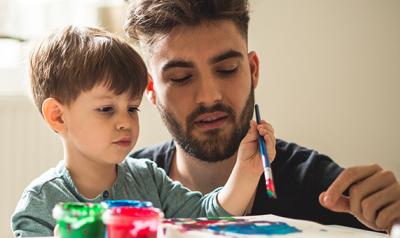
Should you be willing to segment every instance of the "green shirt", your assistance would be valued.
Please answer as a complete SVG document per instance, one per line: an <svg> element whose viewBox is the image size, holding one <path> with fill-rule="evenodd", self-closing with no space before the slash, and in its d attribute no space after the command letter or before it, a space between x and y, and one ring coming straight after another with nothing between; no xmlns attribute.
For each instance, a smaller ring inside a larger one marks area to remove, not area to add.
<svg viewBox="0 0 400 238"><path fill-rule="evenodd" d="M52 210L57 203L62 202L101 202L105 200L121 200L126 199L151 201L155 207L159 208L163 211L166 218L179 217L205 217L228 216L230 215L219 206L217 199L218 189L204 196L199 192L193 192L184 187L178 182L172 181L153 161L128 158L118 165L118 173L116 181L110 190L106 191L99 195L94 199L88 199L82 196L78 191L65 165L63 160L56 167L49 170L33 181L24 191L12 217L12 229L16 237L45 236L52 236L56 221L52 217Z"/></svg>

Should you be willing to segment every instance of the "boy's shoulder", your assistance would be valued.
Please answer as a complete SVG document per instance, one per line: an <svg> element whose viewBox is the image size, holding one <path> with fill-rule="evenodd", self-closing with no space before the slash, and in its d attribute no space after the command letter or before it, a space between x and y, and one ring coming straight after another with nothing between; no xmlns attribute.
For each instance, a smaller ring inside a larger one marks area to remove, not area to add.
<svg viewBox="0 0 400 238"><path fill-rule="evenodd" d="M119 166L121 167L125 178L130 177L134 178L139 179L142 181L145 181L150 182L149 178L152 178L156 180L163 179L167 176L164 170L158 167L157 164L149 159L142 158L140 159L129 157L127 157Z"/></svg>
<svg viewBox="0 0 400 238"><path fill-rule="evenodd" d="M25 188L24 193L32 193L37 195L42 193L45 189L46 190L53 188L57 189L61 186L64 186L66 182L65 181L64 177L66 174L66 169L64 163L64 161L60 161L57 165L57 166L50 169L45 172L38 177L36 178Z"/></svg>
<svg viewBox="0 0 400 238"><path fill-rule="evenodd" d="M61 201L67 201L71 197L70 195L68 182L65 176L68 176L63 162L60 162L55 168L51 168L35 179L25 188L17 204L17 206L11 218L13 231L15 236L37 236L38 234L45 235L51 236L55 225L55 221L52 217L52 210L57 203ZM40 233L36 233L33 231L40 231Z"/></svg>
<svg viewBox="0 0 400 238"><path fill-rule="evenodd" d="M127 157L121 164L121 166L130 170L131 172L136 173L153 173L155 168L156 170L157 168L157 164L149 159L144 158L138 159L130 157Z"/></svg>

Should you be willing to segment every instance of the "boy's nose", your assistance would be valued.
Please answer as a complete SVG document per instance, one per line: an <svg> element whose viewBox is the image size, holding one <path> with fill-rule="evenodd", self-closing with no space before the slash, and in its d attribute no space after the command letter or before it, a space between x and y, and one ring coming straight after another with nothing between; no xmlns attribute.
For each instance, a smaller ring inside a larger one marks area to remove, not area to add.
<svg viewBox="0 0 400 238"><path fill-rule="evenodd" d="M129 129L129 128L128 124L123 124L121 123L117 125L117 130L125 130Z"/></svg>
<svg viewBox="0 0 400 238"><path fill-rule="evenodd" d="M123 115L120 115L117 120L116 127L117 130L127 130L131 128L131 123L132 119L131 116L127 113Z"/></svg>

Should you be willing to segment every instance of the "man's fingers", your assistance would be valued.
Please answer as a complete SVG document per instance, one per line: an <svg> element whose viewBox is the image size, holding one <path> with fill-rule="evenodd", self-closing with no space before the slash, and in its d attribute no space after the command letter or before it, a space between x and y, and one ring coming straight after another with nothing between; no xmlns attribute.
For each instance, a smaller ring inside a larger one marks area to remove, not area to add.
<svg viewBox="0 0 400 238"><path fill-rule="evenodd" d="M396 221L394 220L400 219L400 189L399 184L395 183L376 193L375 193L362 201L362 207L363 215L367 221L371 223L379 229L389 230L391 225Z"/></svg>
<svg viewBox="0 0 400 238"><path fill-rule="evenodd" d="M371 176L382 169L379 165L371 165L369 166L361 166L351 167L344 170L336 179L330 186L326 192L324 198L324 204L329 207L336 204L338 199L342 196L343 192L353 184Z"/></svg>
<svg viewBox="0 0 400 238"><path fill-rule="evenodd" d="M348 197L346 197L342 195L338 198L334 204L331 203L327 204L325 200L326 196L326 192L324 192L320 194L319 199L321 205L335 212L348 212L350 209L350 205Z"/></svg>
<svg viewBox="0 0 400 238"><path fill-rule="evenodd" d="M396 179L395 175L390 171L384 171L377 165L371 165L369 166L359 166L346 169L341 173L331 185L326 192L320 193L320 203L325 207L333 211L340 212L348 212L356 216L359 220L372 229L381 230L389 230L392 224L400 218L400 186ZM349 197L342 195L349 188Z"/></svg>
<svg viewBox="0 0 400 238"><path fill-rule="evenodd" d="M366 178L363 180L351 185L349 192L350 204L350 209L352 213L358 216L364 215L368 215L368 217L364 217L369 221L373 221L375 219L375 215L376 209L379 209L380 204L384 202L386 199L382 197L383 194L379 192L392 184L396 183L396 179L394 175L391 171L386 171L380 170L371 176ZM380 201L376 201L377 197ZM373 208L372 204L374 204L375 208ZM371 208L367 210L365 208Z"/></svg>
<svg viewBox="0 0 400 238"><path fill-rule="evenodd" d="M396 182L396 180L393 174L390 172L383 171L382 173L378 172L379 177L377 178L380 183L375 182L376 186L380 188L378 190L367 197L362 199L360 203L361 211L362 214L365 219L370 222L374 222L377 216L379 211L390 204L396 201L400 196L400 191ZM393 175L394 181L391 178L390 174ZM388 173L390 175L384 175Z"/></svg>
<svg viewBox="0 0 400 238"><path fill-rule="evenodd" d="M400 200L399 200L396 202L391 204L380 211L378 216L377 217L376 221L376 225L378 228L385 229L390 229L390 228L400 217Z"/></svg>

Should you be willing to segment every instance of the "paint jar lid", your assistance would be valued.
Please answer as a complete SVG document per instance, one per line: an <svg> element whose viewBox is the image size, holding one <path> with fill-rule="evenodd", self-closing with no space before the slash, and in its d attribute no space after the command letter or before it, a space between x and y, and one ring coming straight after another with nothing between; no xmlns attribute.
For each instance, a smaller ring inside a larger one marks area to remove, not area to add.
<svg viewBox="0 0 400 238"><path fill-rule="evenodd" d="M152 203L148 201L130 200L107 200L101 203L105 206L104 207L111 209L109 208L122 207L139 207L144 208L153 207Z"/></svg>
<svg viewBox="0 0 400 238"><path fill-rule="evenodd" d="M103 222L108 225L114 224L117 225L124 225L131 224L136 221L160 221L164 216L161 210L151 207L116 207L109 209L103 214Z"/></svg>

